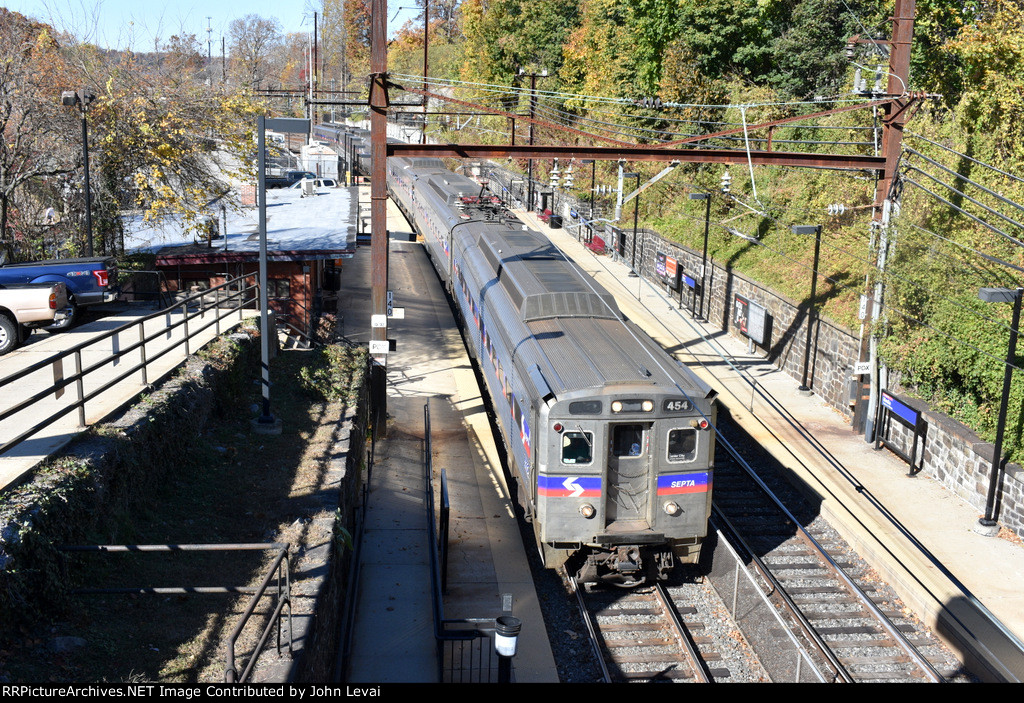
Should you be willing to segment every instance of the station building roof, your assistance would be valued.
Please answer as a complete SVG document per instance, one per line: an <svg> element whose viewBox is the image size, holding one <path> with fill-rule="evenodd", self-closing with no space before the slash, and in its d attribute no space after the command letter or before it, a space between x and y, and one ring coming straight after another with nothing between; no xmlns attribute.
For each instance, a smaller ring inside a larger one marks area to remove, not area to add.
<svg viewBox="0 0 1024 703"><path fill-rule="evenodd" d="M351 258L356 250L356 204L354 188L318 188L315 195L303 197L301 189L286 188L267 190L267 238L268 260L305 260ZM226 237L220 235L209 242L194 232L188 232L181 218L166 218L159 222L145 222L141 216L125 219L125 250L130 253L153 253L157 255L157 263L205 263L254 260L259 254L258 208L251 206L239 211L230 208L226 210ZM222 234L225 230L223 221L217 230Z"/></svg>

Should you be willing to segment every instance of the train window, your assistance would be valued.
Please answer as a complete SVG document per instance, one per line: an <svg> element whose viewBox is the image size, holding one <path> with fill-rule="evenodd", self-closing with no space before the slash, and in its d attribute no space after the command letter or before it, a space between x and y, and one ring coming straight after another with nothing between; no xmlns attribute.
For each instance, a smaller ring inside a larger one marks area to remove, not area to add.
<svg viewBox="0 0 1024 703"><path fill-rule="evenodd" d="M613 456L620 457L639 456L643 453L644 439L644 426L639 424L633 425L619 425L615 426L613 431L612 446Z"/></svg>
<svg viewBox="0 0 1024 703"><path fill-rule="evenodd" d="M562 435L562 464L589 464L593 462L592 441L592 433L586 432L567 432Z"/></svg>
<svg viewBox="0 0 1024 703"><path fill-rule="evenodd" d="M668 435L668 460L671 462L690 462L696 459L697 451L697 433L695 429L681 429L672 429Z"/></svg>

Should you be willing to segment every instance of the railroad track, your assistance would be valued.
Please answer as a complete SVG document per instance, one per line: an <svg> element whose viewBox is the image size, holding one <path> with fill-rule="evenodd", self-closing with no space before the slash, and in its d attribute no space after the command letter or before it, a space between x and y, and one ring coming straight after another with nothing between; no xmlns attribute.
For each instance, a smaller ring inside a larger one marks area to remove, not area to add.
<svg viewBox="0 0 1024 703"><path fill-rule="evenodd" d="M736 461L729 460L715 468L715 521L736 547L751 557L753 567L765 582L764 590L806 647L821 672L830 680L848 682L941 682L957 675L960 664L936 638L907 612L896 595L808 505L801 496L787 485L768 485L752 478Z"/></svg>
<svg viewBox="0 0 1024 703"><path fill-rule="evenodd" d="M708 662L719 658L711 639L701 635L704 624L697 616L697 609L687 606L679 607L660 583L631 589L604 589L587 591L574 580L570 579L605 682L708 682L729 676L729 669L709 667Z"/></svg>

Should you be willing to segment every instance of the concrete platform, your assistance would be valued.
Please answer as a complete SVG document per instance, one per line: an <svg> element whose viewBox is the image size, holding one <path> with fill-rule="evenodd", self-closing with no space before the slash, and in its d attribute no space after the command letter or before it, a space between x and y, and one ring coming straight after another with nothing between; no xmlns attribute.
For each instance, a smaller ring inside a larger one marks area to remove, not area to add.
<svg viewBox="0 0 1024 703"><path fill-rule="evenodd" d="M852 429L841 414L815 396L799 392L799 382L747 350L746 343L696 321L664 294L664 288L631 275L627 265L594 254L564 229L552 230L530 213L519 213L529 226L547 234L553 242L615 296L623 312L720 392L720 401L744 430L769 450L805 486L822 513L898 592L904 602L967 662L971 670L984 680L1024 681L1024 657L1021 653L1024 624L1024 551L1019 541L981 536L973 531L980 514L926 474L908 478L908 465L887 450L877 451ZM987 612L1000 622L993 626Z"/></svg>

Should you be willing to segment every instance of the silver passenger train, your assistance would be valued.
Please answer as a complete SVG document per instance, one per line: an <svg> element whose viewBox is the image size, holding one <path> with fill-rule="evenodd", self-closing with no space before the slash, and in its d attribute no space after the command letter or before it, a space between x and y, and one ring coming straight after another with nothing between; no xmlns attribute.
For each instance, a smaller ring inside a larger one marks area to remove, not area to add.
<svg viewBox="0 0 1024 703"><path fill-rule="evenodd" d="M441 160L429 158L389 158L387 167L389 192L421 235L441 279L458 305L468 345L486 383L518 488L517 492L546 567L565 566L584 583L604 582L628 586L664 576L676 562L696 563L710 515L715 432L715 392L623 316L613 298L539 233L526 228L481 184L446 169Z"/></svg>

